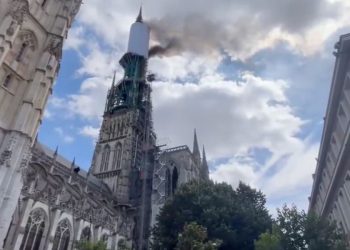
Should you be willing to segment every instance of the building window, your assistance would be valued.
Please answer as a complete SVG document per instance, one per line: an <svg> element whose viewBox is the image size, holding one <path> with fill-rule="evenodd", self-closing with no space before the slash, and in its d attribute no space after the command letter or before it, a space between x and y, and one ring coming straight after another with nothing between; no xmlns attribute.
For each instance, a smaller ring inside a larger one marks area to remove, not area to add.
<svg viewBox="0 0 350 250"><path fill-rule="evenodd" d="M347 117L342 104L340 104L338 112L338 115L341 127L342 127L343 131L346 131L347 127L348 121Z"/></svg>
<svg viewBox="0 0 350 250"><path fill-rule="evenodd" d="M20 250L26 250L39 249L40 245L43 235L45 227L45 212L41 209L37 209L30 213L27 224L25 228L25 231L23 239L20 248Z"/></svg>
<svg viewBox="0 0 350 250"><path fill-rule="evenodd" d="M173 171L172 178L172 194L174 194L177 188L178 176L178 171L176 167L175 167Z"/></svg>
<svg viewBox="0 0 350 250"><path fill-rule="evenodd" d="M113 168L114 170L119 169L121 169L122 147L121 143L118 143L116 146L114 153L113 160Z"/></svg>
<svg viewBox="0 0 350 250"><path fill-rule="evenodd" d="M26 43L22 43L21 47L17 55L16 60L16 61L21 62L28 47L28 44Z"/></svg>
<svg viewBox="0 0 350 250"><path fill-rule="evenodd" d="M56 250L67 250L69 246L70 238L70 231L71 229L69 221L66 219L65 219L60 222L59 223L57 227L54 239L53 248L51 249Z"/></svg>
<svg viewBox="0 0 350 250"><path fill-rule="evenodd" d="M12 76L13 75L8 74L5 78L3 84L3 85L5 88L9 88L10 84L11 84Z"/></svg>
<svg viewBox="0 0 350 250"><path fill-rule="evenodd" d="M91 231L89 227L85 227L82 231L80 239L82 240L80 241L90 241L91 237Z"/></svg>
<svg viewBox="0 0 350 250"><path fill-rule="evenodd" d="M102 153L101 169L102 173L104 171L108 171L109 160L110 154L110 146L108 145L107 144L104 148L103 155Z"/></svg>

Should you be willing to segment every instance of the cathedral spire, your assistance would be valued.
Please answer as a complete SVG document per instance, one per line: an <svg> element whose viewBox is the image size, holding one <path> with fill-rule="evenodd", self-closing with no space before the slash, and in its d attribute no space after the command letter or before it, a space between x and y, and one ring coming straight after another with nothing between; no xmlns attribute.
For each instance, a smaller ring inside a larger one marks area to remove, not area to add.
<svg viewBox="0 0 350 250"><path fill-rule="evenodd" d="M195 161L199 166L200 164L200 153L198 143L196 129L194 131L194 135L193 150L193 154Z"/></svg>
<svg viewBox="0 0 350 250"><path fill-rule="evenodd" d="M53 158L56 159L58 154L58 145L57 145L54 153Z"/></svg>
<svg viewBox="0 0 350 250"><path fill-rule="evenodd" d="M136 21L137 22L143 23L142 10L142 5L141 5L139 13L137 18Z"/></svg>
<svg viewBox="0 0 350 250"><path fill-rule="evenodd" d="M202 155L203 155L202 164L201 169L202 167L202 174L204 179L209 179L209 169L206 157L205 148L203 144L203 148Z"/></svg>

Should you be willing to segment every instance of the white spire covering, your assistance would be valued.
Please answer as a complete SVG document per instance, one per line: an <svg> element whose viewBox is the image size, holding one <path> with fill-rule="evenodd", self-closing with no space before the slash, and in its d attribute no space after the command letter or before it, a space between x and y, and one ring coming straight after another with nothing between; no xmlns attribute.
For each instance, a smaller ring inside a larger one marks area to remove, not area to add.
<svg viewBox="0 0 350 250"><path fill-rule="evenodd" d="M128 47L128 52L148 58L149 46L150 34L150 30L148 26L142 21L142 9L140 9L140 12L136 22L132 24L130 32Z"/></svg>

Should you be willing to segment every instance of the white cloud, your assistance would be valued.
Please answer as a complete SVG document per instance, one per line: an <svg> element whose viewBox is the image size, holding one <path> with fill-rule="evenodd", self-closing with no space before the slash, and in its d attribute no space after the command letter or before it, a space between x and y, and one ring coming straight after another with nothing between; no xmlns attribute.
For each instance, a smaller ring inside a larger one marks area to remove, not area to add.
<svg viewBox="0 0 350 250"><path fill-rule="evenodd" d="M72 49L76 50L81 49L79 48L85 44L86 44L86 40L84 38L84 34L85 30L84 30L83 26L73 26L69 32L69 33L68 37L64 44L64 48L65 50Z"/></svg>
<svg viewBox="0 0 350 250"><path fill-rule="evenodd" d="M239 182L242 182L250 185L254 187L256 186L256 180L258 176L254 167L254 160L251 160L251 165L248 163L242 163L236 158L231 158L228 163L222 164L216 166L215 170L210 172L210 178L215 181L220 182L225 182L231 185L235 188L238 186Z"/></svg>
<svg viewBox="0 0 350 250"><path fill-rule="evenodd" d="M95 142L96 141L98 137L99 133L99 129L100 129L99 127L97 128L90 126L84 126L79 133L84 136L92 138Z"/></svg>
<svg viewBox="0 0 350 250"><path fill-rule="evenodd" d="M174 135L172 146L191 142L193 127L197 128L199 136L208 149L208 157L213 158L230 157L240 152L246 152L253 147L262 147L267 148L275 154L281 155L292 150L298 142L294 135L299 132L303 123L300 118L296 117L287 102L284 91L287 86L285 82L265 80L246 72L238 82L223 79L219 74L202 78L198 84L189 83L181 84L162 82L153 84L153 92L155 127L159 136Z"/></svg>
<svg viewBox="0 0 350 250"><path fill-rule="evenodd" d="M48 108L44 111L44 119L48 119L52 118L53 114L50 112Z"/></svg>
<svg viewBox="0 0 350 250"><path fill-rule="evenodd" d="M75 138L67 134L63 130L61 127L58 127L54 128L54 130L60 137L63 142L67 144L73 143L75 140Z"/></svg>

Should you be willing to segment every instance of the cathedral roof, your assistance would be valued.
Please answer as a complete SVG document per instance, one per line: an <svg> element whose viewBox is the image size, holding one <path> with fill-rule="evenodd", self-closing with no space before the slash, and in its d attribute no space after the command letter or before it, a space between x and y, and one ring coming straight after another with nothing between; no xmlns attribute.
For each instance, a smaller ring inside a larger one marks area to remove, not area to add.
<svg viewBox="0 0 350 250"><path fill-rule="evenodd" d="M34 146L33 150L39 152L37 153L42 153L51 159L54 158L54 157L56 153L56 163L58 163L62 166L65 167L67 172L72 170L71 169L72 162L68 160L55 151L54 151L45 145L39 142L36 142ZM94 186L95 188L99 188L106 193L111 193L110 189L108 187L104 182L92 175L88 175L88 172L83 169L77 165L74 166L80 168L80 170L77 174L81 177L85 179L88 177L88 185L90 186Z"/></svg>

